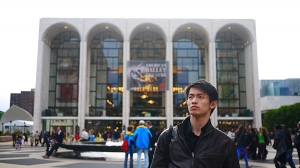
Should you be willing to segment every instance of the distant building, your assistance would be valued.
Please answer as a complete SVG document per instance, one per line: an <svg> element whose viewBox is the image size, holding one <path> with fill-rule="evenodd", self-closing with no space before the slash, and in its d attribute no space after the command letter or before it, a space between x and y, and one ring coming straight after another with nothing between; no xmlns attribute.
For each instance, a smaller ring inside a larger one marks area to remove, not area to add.
<svg viewBox="0 0 300 168"><path fill-rule="evenodd" d="M300 79L286 79L284 80L261 80L260 83L261 106L261 108L262 114L268 110L273 109L275 109L285 105L290 105L295 103L300 102Z"/></svg>
<svg viewBox="0 0 300 168"><path fill-rule="evenodd" d="M21 91L21 93L11 93L10 103L10 107L14 105L19 107L22 108L27 111L33 116L34 106L34 94L35 90L33 89L30 90L32 91Z"/></svg>

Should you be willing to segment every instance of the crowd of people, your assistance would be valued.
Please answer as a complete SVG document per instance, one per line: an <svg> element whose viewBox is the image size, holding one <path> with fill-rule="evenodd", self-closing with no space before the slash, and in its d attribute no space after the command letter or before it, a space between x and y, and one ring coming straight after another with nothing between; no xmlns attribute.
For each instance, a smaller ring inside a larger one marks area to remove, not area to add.
<svg viewBox="0 0 300 168"><path fill-rule="evenodd" d="M274 124L274 132L268 133L268 130L264 127L258 128L253 128L249 124L248 128L241 125L234 132L233 128L229 128L228 131L224 132L227 136L235 142L237 146L237 152L239 160L242 155L245 161L246 167L251 167L248 163L248 159L255 160L260 160L265 161L267 157L268 153L266 146L271 145L276 151L275 158L272 158L276 168L282 168L286 167L287 162L291 168L295 168L295 164L292 158L293 148L296 148L298 153L299 159L300 164L300 135L299 137L300 129L300 121L297 125L298 128L295 137L293 145L293 143L291 134L288 130L284 124Z"/></svg>

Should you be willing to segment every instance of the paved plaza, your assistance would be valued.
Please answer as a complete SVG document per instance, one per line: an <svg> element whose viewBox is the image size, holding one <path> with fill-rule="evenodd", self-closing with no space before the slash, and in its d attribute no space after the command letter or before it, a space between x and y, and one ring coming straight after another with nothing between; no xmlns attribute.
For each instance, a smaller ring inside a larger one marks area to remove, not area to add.
<svg viewBox="0 0 300 168"><path fill-rule="evenodd" d="M104 168L123 168L124 153L110 152L105 152L96 154L102 156L97 159L83 159L65 158L52 156L50 159L43 159L42 156L45 155L45 147L38 146L34 147L25 144L21 150L17 150L12 147L12 142L0 142L0 168L29 167L39 167L72 168L87 168L91 167ZM272 159L275 155L275 150L268 146L269 153L266 161L254 161L250 160L249 162L252 168L273 168L275 167L272 162ZM293 156L294 161L297 167L298 168L299 166L297 155L297 152L294 151ZM59 148L58 153L68 153L73 151ZM244 160L240 160L241 168L245 168L245 164ZM134 158L134 168L137 164L136 159L137 155L135 153ZM96 153L89 154L93 157Z"/></svg>

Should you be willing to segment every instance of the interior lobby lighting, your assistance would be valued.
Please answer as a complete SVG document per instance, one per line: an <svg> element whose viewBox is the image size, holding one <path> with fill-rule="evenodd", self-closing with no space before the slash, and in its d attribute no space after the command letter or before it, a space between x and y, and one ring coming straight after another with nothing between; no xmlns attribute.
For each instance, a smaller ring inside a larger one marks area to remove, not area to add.
<svg viewBox="0 0 300 168"><path fill-rule="evenodd" d="M149 100L148 103L150 104L154 104L156 102L153 100Z"/></svg>
<svg viewBox="0 0 300 168"><path fill-rule="evenodd" d="M106 29L109 29L109 26L105 26Z"/></svg>
<svg viewBox="0 0 300 168"><path fill-rule="evenodd" d="M189 30L192 28L189 26L186 28Z"/></svg>
<svg viewBox="0 0 300 168"><path fill-rule="evenodd" d="M68 26L64 26L65 29L68 29Z"/></svg>
<svg viewBox="0 0 300 168"><path fill-rule="evenodd" d="M139 96L143 99L145 99L149 97L145 94L141 96Z"/></svg>
<svg viewBox="0 0 300 168"><path fill-rule="evenodd" d="M229 30L233 29L229 26L228 29Z"/></svg>
<svg viewBox="0 0 300 168"><path fill-rule="evenodd" d="M150 26L147 26L146 29L150 29Z"/></svg>

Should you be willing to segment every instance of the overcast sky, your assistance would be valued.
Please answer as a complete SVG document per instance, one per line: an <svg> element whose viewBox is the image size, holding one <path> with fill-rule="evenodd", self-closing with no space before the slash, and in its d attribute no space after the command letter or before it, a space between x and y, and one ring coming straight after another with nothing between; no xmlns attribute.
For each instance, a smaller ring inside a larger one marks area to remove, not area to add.
<svg viewBox="0 0 300 168"><path fill-rule="evenodd" d="M300 78L300 55L298 50L300 47L299 41L300 37L300 0L220 0L183 0L179 1L173 0L134 0L61 0L1 0L0 5L0 64L0 111L5 111L9 109L10 99L10 94L25 91L35 88L36 80L36 69L38 45L39 21L42 18L187 18L210 19L253 19L256 21L257 43L257 49L259 73L259 79L277 79Z"/></svg>

